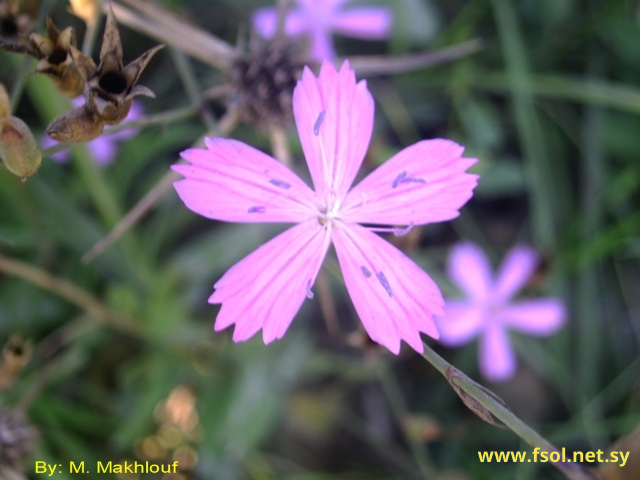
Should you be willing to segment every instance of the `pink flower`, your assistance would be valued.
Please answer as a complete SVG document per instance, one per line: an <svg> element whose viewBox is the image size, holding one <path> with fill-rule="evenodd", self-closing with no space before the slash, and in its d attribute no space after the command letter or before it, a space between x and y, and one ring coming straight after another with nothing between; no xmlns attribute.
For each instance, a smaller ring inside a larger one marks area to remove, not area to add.
<svg viewBox="0 0 640 480"><path fill-rule="evenodd" d="M107 127L100 136L88 142L87 145L91 153L96 164L102 167L106 167L112 163L115 159L117 154L119 142L133 138L139 131L135 129L127 129L119 131L113 134L109 134L109 127ZM142 108L139 103L133 102L129 113L125 120L129 121L138 119L143 116ZM70 157L68 149L53 154L49 158L60 163L65 163L69 161ZM53 146L58 143L46 134L42 140L42 148L48 148ZM76 97L72 101L74 107L81 106L85 100L83 97Z"/></svg>
<svg viewBox="0 0 640 480"><path fill-rule="evenodd" d="M334 245L347 289L357 312L370 338L398 354L402 339L419 352L423 351L420 331L437 338L433 314L442 315L443 300L437 287L430 277L405 255L373 232L372 225L404 227L377 229L402 235L412 226L448 220L458 216L458 210L471 196L478 176L464 173L477 160L460 157L464 148L449 140L422 141L401 151L354 187L350 188L366 153L373 129L374 103L364 81L356 83L355 74L346 61L339 72L326 60L317 79L307 67L293 93L293 107L296 124L315 190L279 161L243 143L229 139L213 138L205 140L207 149L188 149L180 155L191 165L177 164L171 167L185 177L175 183L176 190L188 208L208 218L236 222L287 222L297 224L259 248L229 269L215 285L209 303L222 305L215 324L217 332L235 323L234 341L244 341L262 329L265 344L282 337L306 298L313 298L312 287L330 245Z"/></svg>
<svg viewBox="0 0 640 480"><path fill-rule="evenodd" d="M288 12L285 24L285 30L286 34L293 37L307 35L310 39L312 57L317 60L332 59L335 55L331 38L332 32L337 32L347 36L370 40L379 40L387 38L390 34L392 19L392 14L388 8L380 7L358 7L345 10L344 5L349 0L297 0L297 7ZM272 37L275 32L277 21L277 13L275 8L264 8L256 11L253 16L253 23L258 32L265 37Z"/></svg>
<svg viewBox="0 0 640 480"><path fill-rule="evenodd" d="M512 299L531 277L538 265L539 257L530 247L516 245L507 255L496 277L492 278L488 259L478 247L469 243L461 243L454 248L448 263L448 275L467 296L467 300L454 300L446 302L444 318L438 318L437 323L441 334L440 341L448 346L460 346L476 336L480 337L479 354L480 371L489 381L505 381L515 374L516 360L508 339L508 330L512 329L533 335L544 336L554 333L565 323L565 308L561 300L553 298L513 301Z"/></svg>

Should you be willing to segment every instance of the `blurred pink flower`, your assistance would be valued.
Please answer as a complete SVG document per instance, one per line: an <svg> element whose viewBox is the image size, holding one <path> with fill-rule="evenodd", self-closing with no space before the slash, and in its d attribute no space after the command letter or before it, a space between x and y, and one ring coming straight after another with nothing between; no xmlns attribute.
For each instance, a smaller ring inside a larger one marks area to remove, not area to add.
<svg viewBox="0 0 640 480"><path fill-rule="evenodd" d="M118 143L132 138L138 133L138 129L125 129L109 135L109 127L107 127L100 136L86 143L96 164L102 167L108 166L115 160L118 149ZM143 110L139 103L133 102L129 113L125 121L132 121L143 117ZM70 158L70 154L68 150L64 150L51 155L49 158L60 163L64 163L68 162ZM42 142L42 148L50 148L58 143L47 135L44 135ZM80 107L85 101L84 97L76 97L72 101L74 107Z"/></svg>
<svg viewBox="0 0 640 480"><path fill-rule="evenodd" d="M344 9L344 5L349 0L296 0L297 6L287 13L285 25L285 33L291 37L306 36L310 38L312 58L321 61L325 59L331 59L335 56L331 36L334 31L343 35L368 40L381 40L389 37L392 23L392 14L389 8L381 7L359 7ZM264 8L256 11L253 16L253 23L257 31L266 38L274 36L277 22L277 12L275 8Z"/></svg>
<svg viewBox="0 0 640 480"><path fill-rule="evenodd" d="M490 381L505 381L515 374L516 358L508 339L508 330L512 329L533 335L542 336L553 334L565 323L566 314L564 304L560 299L549 298L512 301L515 295L529 280L537 268L539 257L533 249L522 245L514 247L507 255L496 277L492 277L489 261L480 248L470 243L462 243L453 248L447 267L449 276L467 296L467 300L447 300L444 317L436 319L441 336L440 341L447 346L458 346L467 342L476 336L480 336L479 353L480 373Z"/></svg>
<svg viewBox="0 0 640 480"><path fill-rule="evenodd" d="M372 231L376 230L403 234L412 226L452 219L458 216L458 210L471 196L478 176L464 173L477 160L460 157L464 148L451 141L439 139L419 142L401 151L351 189L352 183L364 159L373 131L374 103L364 80L356 84L355 74L346 61L339 72L326 60L317 79L307 67L293 93L293 107L297 128L315 191L281 162L241 142L219 138L205 139L207 149L189 149L180 154L190 165L176 164L171 168L186 177L173 185L188 208L208 218L234 222L288 222L297 224L263 245L229 269L215 285L209 303L222 305L215 324L217 332L235 323L234 341L246 340L262 329L265 344L282 337L306 298L313 298L312 287L329 247L333 243L350 297L371 339L398 354L402 339L419 352L424 351L419 332L438 337L432 315L442 315L443 300L437 287L430 277L405 255ZM387 228L371 228L373 224Z"/></svg>

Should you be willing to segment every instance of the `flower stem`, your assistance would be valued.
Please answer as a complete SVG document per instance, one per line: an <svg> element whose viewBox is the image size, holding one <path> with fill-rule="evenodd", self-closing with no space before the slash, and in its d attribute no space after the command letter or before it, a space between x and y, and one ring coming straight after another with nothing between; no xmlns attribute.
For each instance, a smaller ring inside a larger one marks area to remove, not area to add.
<svg viewBox="0 0 640 480"><path fill-rule="evenodd" d="M468 407L469 405L468 397L495 417L527 443L533 447L537 447L546 452L561 452L558 448L521 420L494 394L474 381L454 367L441 357L425 343L423 357L439 371L452 385ZM578 464L563 462L552 462L552 465L562 472L569 480L595 480L592 476Z"/></svg>
<svg viewBox="0 0 640 480"><path fill-rule="evenodd" d="M81 288L63 279L53 276L47 272L23 262L5 256L0 254L0 272L19 278L61 297L85 311L98 322L118 330L138 337L142 333L134 320L114 313L108 309L95 297Z"/></svg>

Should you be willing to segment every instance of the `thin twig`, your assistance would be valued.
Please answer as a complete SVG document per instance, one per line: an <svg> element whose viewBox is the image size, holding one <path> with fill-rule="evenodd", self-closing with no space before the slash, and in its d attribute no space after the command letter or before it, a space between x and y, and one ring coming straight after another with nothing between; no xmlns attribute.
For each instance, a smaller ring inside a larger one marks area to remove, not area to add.
<svg viewBox="0 0 640 480"><path fill-rule="evenodd" d="M113 10L118 22L131 28L140 31L153 38L179 49L196 58L223 71L229 71L233 61L238 55L233 47L205 30L184 21L164 10L155 2L146 2L138 0L123 0L130 6L138 11L132 10L122 5L113 3Z"/></svg>
<svg viewBox="0 0 640 480"><path fill-rule="evenodd" d="M513 413L499 397L474 381L441 357L425 343L423 357L430 363L449 381L455 381L456 392L462 391L480 405L531 446L537 447L546 452L561 452L558 448L525 423ZM595 480L590 474L578 464L565 462L552 462L553 466L559 470L570 480Z"/></svg>
<svg viewBox="0 0 640 480"><path fill-rule="evenodd" d="M108 309L95 297L81 288L63 279L54 276L43 270L0 254L0 272L25 280L66 300L84 310L97 321L118 330L138 336L141 331L133 319L112 312Z"/></svg>
<svg viewBox="0 0 640 480"><path fill-rule="evenodd" d="M390 74L407 72L424 68L451 61L476 52L482 49L483 45L481 39L475 39L458 44L433 52L392 57L384 56L359 56L349 57L349 62L352 68L360 75Z"/></svg>
<svg viewBox="0 0 640 480"><path fill-rule="evenodd" d="M173 182L182 177L173 172L167 172L160 180L126 215L122 218L108 234L96 244L86 253L82 257L83 263L89 263L102 253L114 243L125 233L130 229L171 189ZM229 112L218 124L216 134L226 134L234 128L239 118L238 112L234 110Z"/></svg>
<svg viewBox="0 0 640 480"><path fill-rule="evenodd" d="M4 50L8 52L29 55L37 59L43 58L37 51L26 45L16 42L11 41L7 39L0 37L0 49Z"/></svg>

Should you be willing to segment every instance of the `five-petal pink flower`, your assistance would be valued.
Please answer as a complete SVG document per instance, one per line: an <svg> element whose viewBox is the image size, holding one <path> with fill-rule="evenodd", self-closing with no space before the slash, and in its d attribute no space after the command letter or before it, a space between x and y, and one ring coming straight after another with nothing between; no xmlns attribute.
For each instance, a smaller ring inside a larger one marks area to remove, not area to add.
<svg viewBox="0 0 640 480"><path fill-rule="evenodd" d="M312 58L321 61L325 59L332 59L335 55L331 35L335 32L348 36L368 40L379 40L387 38L390 34L392 22L392 15L390 9L383 7L358 7L346 9L344 7L348 0L297 0L297 7L288 12L285 23L285 33L291 37L308 36L310 40ZM277 22L277 13L275 8L264 8L256 11L253 16L253 22L256 29L261 35L268 38L274 35Z"/></svg>
<svg viewBox="0 0 640 480"><path fill-rule="evenodd" d="M246 340L262 329L264 342L268 343L283 336L305 299L313 297L312 288L329 247L333 244L354 307L371 339L398 354L402 339L419 352L424 351L420 331L437 338L433 315L443 315L443 300L437 286L427 274L403 253L372 231L374 226L396 226L385 230L400 234L412 226L452 219L459 215L458 210L471 196L478 177L464 172L477 160L461 157L464 148L451 141L439 139L419 142L401 151L361 181L357 186L350 188L365 156L373 131L374 103L364 80L356 83L354 72L346 61L339 72L326 60L317 79L308 67L294 90L293 107L296 125L314 186L314 190L281 162L241 142L219 138L205 139L206 149L192 148L180 154L190 164L176 164L172 168L185 177L174 184L177 192L188 208L208 218L234 222L288 222L297 224L257 249L226 272L215 285L209 303L222 305L215 324L215 331L235 324L233 340Z"/></svg>
<svg viewBox="0 0 640 480"><path fill-rule="evenodd" d="M470 243L462 243L453 248L447 267L449 276L466 295L466 300L447 300L445 307L445 316L437 319L441 343L450 346L458 346L467 342L476 336L480 336L479 351L479 364L481 374L490 381L504 381L513 376L516 370L516 359L508 338L508 330L515 330L532 335L545 336L554 333L564 324L566 315L564 304L560 299L553 298L531 299L516 301L512 300L531 278L540 262L536 252L527 246L519 245L510 250L495 278L493 278L488 259L479 247Z"/></svg>

